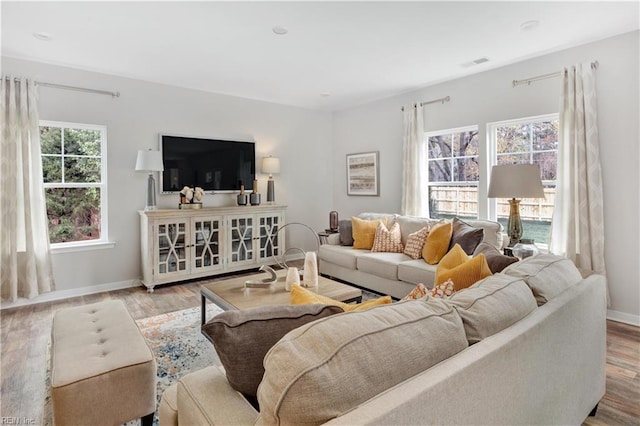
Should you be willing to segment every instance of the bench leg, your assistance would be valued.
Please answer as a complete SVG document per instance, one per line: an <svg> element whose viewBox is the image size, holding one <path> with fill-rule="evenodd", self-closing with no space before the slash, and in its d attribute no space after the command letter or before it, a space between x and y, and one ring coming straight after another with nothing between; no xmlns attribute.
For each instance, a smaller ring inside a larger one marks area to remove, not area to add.
<svg viewBox="0 0 640 426"><path fill-rule="evenodd" d="M149 414L142 417L141 420L141 426L151 426L153 425L154 415L155 413L153 412Z"/></svg>
<svg viewBox="0 0 640 426"><path fill-rule="evenodd" d="M595 406L589 414L589 417L593 417L597 415L596 414L598 408L598 404L595 405Z"/></svg>

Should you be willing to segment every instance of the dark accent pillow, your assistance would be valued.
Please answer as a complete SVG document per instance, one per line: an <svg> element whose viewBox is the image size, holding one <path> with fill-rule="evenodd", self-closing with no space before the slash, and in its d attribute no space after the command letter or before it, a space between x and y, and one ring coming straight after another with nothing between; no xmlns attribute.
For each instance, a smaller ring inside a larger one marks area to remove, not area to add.
<svg viewBox="0 0 640 426"><path fill-rule="evenodd" d="M457 218L454 218L452 224L452 235L449 247L449 251L458 243L467 255L472 255L477 246L482 242L484 235L484 230L481 228L476 228Z"/></svg>
<svg viewBox="0 0 640 426"><path fill-rule="evenodd" d="M353 235L353 231L351 218L347 220L339 220L339 231L340 241L341 245L346 246L352 246L354 242Z"/></svg>
<svg viewBox="0 0 640 426"><path fill-rule="evenodd" d="M202 332L207 335L212 342L223 366L229 383L233 388L251 399L256 397L258 386L262 379L264 373L263 360L269 349L290 331L317 319L344 312L341 307L327 305L312 304L295 306L285 305L274 305L241 310L226 311L217 315L208 322L202 326Z"/></svg>
<svg viewBox="0 0 640 426"><path fill-rule="evenodd" d="M490 244L485 242L481 242L475 250L473 254L475 256L481 253L484 254L490 269L493 274L500 272L509 265L518 261L518 258L514 257L507 256L500 253L500 251Z"/></svg>

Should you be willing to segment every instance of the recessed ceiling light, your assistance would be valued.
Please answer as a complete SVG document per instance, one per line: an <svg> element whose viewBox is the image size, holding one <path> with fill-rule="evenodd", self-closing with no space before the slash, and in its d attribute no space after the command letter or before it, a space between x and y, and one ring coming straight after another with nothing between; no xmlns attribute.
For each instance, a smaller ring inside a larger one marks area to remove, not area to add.
<svg viewBox="0 0 640 426"><path fill-rule="evenodd" d="M483 57L461 64L462 67L466 68L481 64L489 61L490 60L486 57Z"/></svg>
<svg viewBox="0 0 640 426"><path fill-rule="evenodd" d="M522 23L520 27L522 32L523 31L529 31L534 29L538 27L540 23L538 20L530 20Z"/></svg>
<svg viewBox="0 0 640 426"><path fill-rule="evenodd" d="M48 41L52 40L52 36L50 33L44 32L37 32L32 35L37 39L43 41Z"/></svg>
<svg viewBox="0 0 640 426"><path fill-rule="evenodd" d="M288 33L288 30L285 28L281 26L274 26L272 29L273 33L277 34L278 35L284 35Z"/></svg>
<svg viewBox="0 0 640 426"><path fill-rule="evenodd" d="M331 96L331 93L327 92L324 92L320 93L320 96L323 97L327 97Z"/></svg>

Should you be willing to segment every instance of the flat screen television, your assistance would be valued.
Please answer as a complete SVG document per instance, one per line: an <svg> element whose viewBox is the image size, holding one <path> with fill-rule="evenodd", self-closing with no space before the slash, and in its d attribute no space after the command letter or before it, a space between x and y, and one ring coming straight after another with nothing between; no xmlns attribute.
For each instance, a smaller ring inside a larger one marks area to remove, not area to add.
<svg viewBox="0 0 640 426"><path fill-rule="evenodd" d="M160 135L160 147L162 154L164 169L161 175L161 187L163 193L179 192L184 186L195 187L200 187L207 192L224 192L238 191L243 183L246 190L252 190L253 182L255 178L255 143L251 142L210 139L165 135Z"/></svg>

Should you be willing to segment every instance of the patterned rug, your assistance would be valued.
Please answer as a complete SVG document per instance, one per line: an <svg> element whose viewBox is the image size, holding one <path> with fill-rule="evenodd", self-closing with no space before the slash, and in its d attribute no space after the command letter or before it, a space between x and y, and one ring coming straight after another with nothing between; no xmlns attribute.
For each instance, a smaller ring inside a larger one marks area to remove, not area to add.
<svg viewBox="0 0 640 426"><path fill-rule="evenodd" d="M200 308L197 307L155 316L136 321L142 333L153 352L157 363L157 391L158 405L164 390L186 374L212 365L221 365L213 345L200 333ZM43 415L43 425L52 425L52 410L50 398L50 363L48 358L47 363L47 395ZM215 305L207 304L207 319L223 311ZM140 424L140 419L126 423L126 426L135 426ZM157 410L153 425L158 426Z"/></svg>

